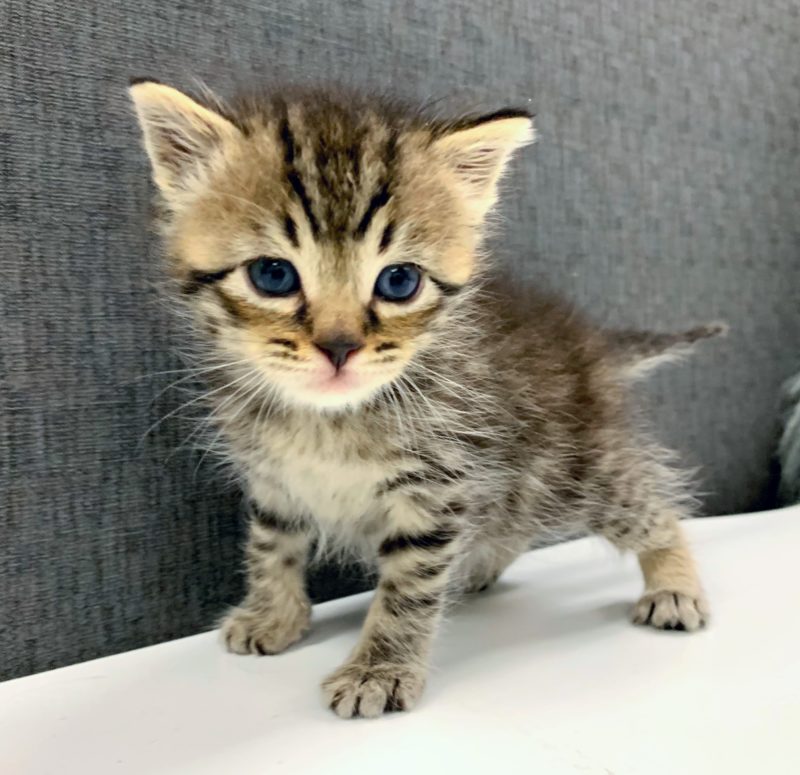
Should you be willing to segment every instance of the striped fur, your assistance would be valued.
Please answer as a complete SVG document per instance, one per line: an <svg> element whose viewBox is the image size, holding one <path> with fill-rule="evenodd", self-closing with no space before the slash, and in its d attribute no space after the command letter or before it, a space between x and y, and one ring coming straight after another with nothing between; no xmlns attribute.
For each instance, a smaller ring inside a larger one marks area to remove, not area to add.
<svg viewBox="0 0 800 775"><path fill-rule="evenodd" d="M531 118L519 110L447 121L354 96L338 99L326 93L254 97L226 107L211 99L201 105L169 87L144 82L131 87L165 213L162 228L179 304L194 322L196 357L209 385L208 397L221 455L232 463L253 505L247 557L248 594L221 626L227 645L237 653L277 653L299 639L310 625L303 575L311 550L353 552L378 567L381 578L360 639L348 661L323 684L327 703L343 718L412 707L422 691L432 638L448 601L457 592L482 590L535 541L592 532L640 555L646 588L634 619L663 628L694 629L708 616L700 586L677 522L692 509L684 478L665 452L629 422L628 383L638 360L656 358L664 347L683 346L714 331L708 328L663 338L604 334L557 301L500 287L481 248L487 214L495 203L498 181L511 154L532 139ZM263 297L248 281L248 265L260 255L290 260L301 275L301 291L288 297ZM385 301L372 292L382 268L408 262L423 271L421 288L407 303ZM320 341L350 341L358 350L338 371L319 350Z"/></svg>

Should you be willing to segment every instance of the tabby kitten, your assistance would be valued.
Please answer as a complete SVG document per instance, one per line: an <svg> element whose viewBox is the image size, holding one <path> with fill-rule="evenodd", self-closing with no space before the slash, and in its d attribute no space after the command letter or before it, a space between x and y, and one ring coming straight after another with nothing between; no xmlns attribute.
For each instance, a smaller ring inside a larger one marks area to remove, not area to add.
<svg viewBox="0 0 800 775"><path fill-rule="evenodd" d="M162 229L171 273L193 317L225 452L241 475L250 509L247 597L223 620L222 633L228 649L239 654L277 654L308 631L311 611L303 579L310 548L347 548L378 567L380 579L359 642L345 663L322 684L327 703L340 717L370 716L413 707L423 690L432 639L447 601L454 593L484 589L537 538L591 532L639 555L646 592L633 609L633 621L663 629L697 630L709 616L697 574L678 522L691 508L682 475L668 464L666 452L638 434L627 422L626 401L630 380L672 352L720 330L709 326L673 336L602 332L560 303L531 295L521 301L489 280L481 246L486 216L496 202L498 181L513 153L533 140L532 118L522 109L444 121L383 102L314 92L250 98L228 107L208 96L201 102L156 81L135 81L130 89L162 204Z"/></svg>

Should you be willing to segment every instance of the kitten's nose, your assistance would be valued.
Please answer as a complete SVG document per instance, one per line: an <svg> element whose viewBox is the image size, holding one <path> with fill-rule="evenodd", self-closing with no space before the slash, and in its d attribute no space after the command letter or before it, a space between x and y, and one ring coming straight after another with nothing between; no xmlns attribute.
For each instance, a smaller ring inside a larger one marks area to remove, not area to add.
<svg viewBox="0 0 800 775"><path fill-rule="evenodd" d="M359 342L345 337L338 337L314 342L315 346L327 356L337 371L343 367L351 354L359 350L363 347L363 342Z"/></svg>

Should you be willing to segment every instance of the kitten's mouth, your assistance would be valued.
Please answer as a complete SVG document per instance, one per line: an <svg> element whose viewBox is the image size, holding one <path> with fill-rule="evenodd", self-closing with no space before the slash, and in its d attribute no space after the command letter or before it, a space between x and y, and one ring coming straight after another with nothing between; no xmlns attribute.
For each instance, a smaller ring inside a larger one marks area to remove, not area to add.
<svg viewBox="0 0 800 775"><path fill-rule="evenodd" d="M363 386L364 380L352 368L346 367L335 371L330 371L314 382L314 388L322 393L334 393L339 394L349 392Z"/></svg>
<svg viewBox="0 0 800 775"><path fill-rule="evenodd" d="M288 397L292 400L324 410L355 406L366 400L387 381L387 376L384 372L378 373L369 368L361 368L349 363L338 370L333 369L330 365L326 367L320 364L306 375L302 382L295 382L293 387L287 385Z"/></svg>

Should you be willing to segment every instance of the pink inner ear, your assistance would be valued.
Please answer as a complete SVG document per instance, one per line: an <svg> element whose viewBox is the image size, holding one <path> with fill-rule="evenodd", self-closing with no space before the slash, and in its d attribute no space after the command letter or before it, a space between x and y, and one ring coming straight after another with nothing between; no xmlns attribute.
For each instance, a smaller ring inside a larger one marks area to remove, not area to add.
<svg viewBox="0 0 800 775"><path fill-rule="evenodd" d="M160 141L157 146L157 154L162 164L168 165L178 171L182 166L195 160L203 155L204 147L210 147L222 141L219 133L211 126L204 126L200 137L188 136L179 129L168 126L160 126L157 131Z"/></svg>
<svg viewBox="0 0 800 775"><path fill-rule="evenodd" d="M163 139L171 148L180 153L187 156L190 156L192 152L192 148L185 143L181 138L181 134L172 129L164 128L160 130Z"/></svg>
<svg viewBox="0 0 800 775"><path fill-rule="evenodd" d="M466 177L475 180L479 180L490 175L497 163L497 149L484 147L470 150L466 158L462 158L456 163L455 167L457 171Z"/></svg>

